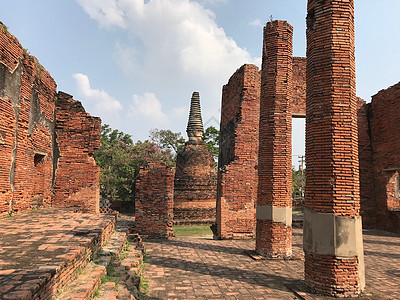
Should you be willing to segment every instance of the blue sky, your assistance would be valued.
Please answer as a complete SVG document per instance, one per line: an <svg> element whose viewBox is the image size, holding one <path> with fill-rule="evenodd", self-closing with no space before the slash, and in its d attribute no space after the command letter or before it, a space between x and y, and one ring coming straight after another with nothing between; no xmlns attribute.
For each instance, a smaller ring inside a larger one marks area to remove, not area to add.
<svg viewBox="0 0 400 300"><path fill-rule="evenodd" d="M75 99L82 101L87 111L102 118L103 122L132 135L135 140L147 138L149 130L154 128L185 132L191 95L194 90L200 92L204 124L219 127L221 88L237 68L246 63L260 64L262 44L262 28L269 18L287 20L294 26L294 56L305 56L305 32L306 0L198 0L35 0L0 0L0 19L30 52L34 55L56 80L59 90L72 94ZM399 27L400 0L355 0L356 16L357 95L370 102L371 95L400 81L400 61L397 56L400 51ZM294 120L294 154L304 154L304 120Z"/></svg>

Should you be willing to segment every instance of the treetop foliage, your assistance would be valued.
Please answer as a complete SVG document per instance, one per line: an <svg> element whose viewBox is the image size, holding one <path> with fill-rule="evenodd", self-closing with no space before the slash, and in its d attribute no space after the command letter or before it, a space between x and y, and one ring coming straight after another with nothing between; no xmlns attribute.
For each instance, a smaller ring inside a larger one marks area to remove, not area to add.
<svg viewBox="0 0 400 300"><path fill-rule="evenodd" d="M152 142L148 141L143 142L139 141L134 143L131 136L115 129L113 131L108 124L102 125L101 140L101 148L95 151L95 160L101 169L100 176L101 195L111 200L134 200L135 184L138 177L140 168L148 165L148 163L161 161L170 167L174 166L173 156L170 150L162 150L159 146Z"/></svg>

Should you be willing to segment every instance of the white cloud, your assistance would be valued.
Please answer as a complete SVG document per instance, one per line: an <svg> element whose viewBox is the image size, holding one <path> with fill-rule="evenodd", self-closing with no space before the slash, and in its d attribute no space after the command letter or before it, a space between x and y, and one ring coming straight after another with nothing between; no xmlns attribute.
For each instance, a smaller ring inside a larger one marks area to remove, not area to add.
<svg viewBox="0 0 400 300"><path fill-rule="evenodd" d="M214 5L217 4L222 3L226 3L229 1L227 0L201 0L201 3Z"/></svg>
<svg viewBox="0 0 400 300"><path fill-rule="evenodd" d="M130 114L135 113L136 119L133 130L142 132L146 126L154 129L156 125L146 123L155 122L161 126L173 126L172 130L183 131L186 126L188 111L179 108L184 106L189 107L191 93L195 90L200 91L203 119L207 120L211 118L219 121L219 111L222 86L227 83L231 75L242 65L246 63L260 64L260 58L253 58L246 49L239 47L235 41L216 23L216 17L214 13L202 5L227 1L224 0L110 0L76 0L87 14L98 22L99 26L108 28L115 27L123 30L116 37L114 59L121 70L132 82L132 94L136 94L130 108ZM162 95L159 101L154 95ZM147 93L141 94L145 91L152 91L153 94Z"/></svg>
<svg viewBox="0 0 400 300"><path fill-rule="evenodd" d="M122 108L121 103L103 90L97 89L92 89L90 86L90 82L88 76L80 73L72 74L77 84L77 89L80 97L82 97L86 100L89 107L94 107L94 114L107 115L117 114Z"/></svg>
<svg viewBox="0 0 400 300"><path fill-rule="evenodd" d="M256 19L254 20L250 22L249 21L249 25L257 27L263 27L263 26L262 22L258 19Z"/></svg>
<svg viewBox="0 0 400 300"><path fill-rule="evenodd" d="M89 16L99 22L99 26L105 27L118 26L124 28L126 25L124 21L124 14L118 5L118 2L114 1L104 0L76 0L78 3Z"/></svg>
<svg viewBox="0 0 400 300"><path fill-rule="evenodd" d="M140 0L105 0L97 1L77 0L84 10L102 26L108 27L113 26L122 27L134 34L143 47L145 52L138 59L138 52L133 45L127 45L117 44L116 49L117 61L127 75L127 68L132 68L135 75L144 74L143 80L152 80L156 81L160 78L169 78L171 70L175 71L172 77L195 80L217 81L219 86L226 81L233 72L244 63L255 63L250 54L244 49L239 47L233 39L227 36L223 28L219 27L215 21L215 16L212 11L205 8L198 2L187 0L152 0L148 1Z"/></svg>
<svg viewBox="0 0 400 300"><path fill-rule="evenodd" d="M159 101L154 93L145 93L142 95L133 95L133 101L130 107L130 113L135 116L145 117L145 119L150 119L154 122L161 124L165 124L169 121L167 117L162 110L162 105L160 101Z"/></svg>

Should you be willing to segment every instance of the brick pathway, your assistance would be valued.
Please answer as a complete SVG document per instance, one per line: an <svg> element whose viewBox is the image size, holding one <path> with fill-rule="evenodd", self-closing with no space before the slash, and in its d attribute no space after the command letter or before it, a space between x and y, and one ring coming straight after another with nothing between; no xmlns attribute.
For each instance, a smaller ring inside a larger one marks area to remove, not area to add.
<svg viewBox="0 0 400 300"><path fill-rule="evenodd" d="M293 286L300 283L303 278L302 229L294 229L293 234L294 255L302 259L286 261L263 260L255 261L245 254L243 250L253 250L255 246L254 240L224 240L220 241L207 238L188 238L168 241L150 240L145 243L148 258L144 276L149 280L149 294L151 298L162 299L297 299L295 295L286 285ZM368 299L400 299L400 235L370 230L364 232L364 242L367 289ZM310 299L322 298L310 295Z"/></svg>

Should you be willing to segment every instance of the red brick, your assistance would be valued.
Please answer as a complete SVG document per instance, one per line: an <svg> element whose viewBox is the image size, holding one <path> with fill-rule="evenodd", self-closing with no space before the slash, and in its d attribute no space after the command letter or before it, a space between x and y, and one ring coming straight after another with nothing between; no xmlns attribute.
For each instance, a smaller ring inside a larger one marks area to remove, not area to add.
<svg viewBox="0 0 400 300"><path fill-rule="evenodd" d="M354 33L354 0L332 0L326 1L308 0L307 29L307 89L306 112L306 187L305 206L312 211L332 214L349 218L354 218L359 216L360 207L357 116L357 104L355 80ZM305 280L308 285L318 292L328 295L346 297L359 295L361 290L361 283L359 277L359 262L357 257L343 259L315 253L310 253L305 250Z"/></svg>
<svg viewBox="0 0 400 300"><path fill-rule="evenodd" d="M99 144L100 136L100 119L95 127L81 128L84 122L78 121L79 116L73 116L68 122L70 127L65 127L65 132L60 131L56 132L56 121L54 117L61 113L56 106L56 83L50 75L40 64L36 58L28 54L22 47L16 38L4 30L0 30L0 47L1 51L0 64L0 164L0 214L17 213L35 208L46 207L62 200L78 192L82 209L94 195L92 187L97 184L98 192L98 169L93 160L93 149L86 143L75 144L78 139L71 138L61 145L57 144L56 136L62 137L67 131L79 135L82 129L90 137L92 144ZM63 169L57 170L57 164L59 159L58 150L65 155L61 160L66 160L68 149L73 148L77 155L85 153L81 158L85 167L76 161L70 159L68 172ZM97 169L97 176L79 176L89 165ZM62 182L62 194L53 195L54 187L57 192L59 186L54 186L55 181ZM90 192L82 190L90 186Z"/></svg>
<svg viewBox="0 0 400 300"><path fill-rule="evenodd" d="M174 184L174 220L188 224L203 223L214 223L216 211L216 184L217 178L216 174L214 157L202 141L188 141L185 145L184 150L177 155L176 168Z"/></svg>
<svg viewBox="0 0 400 300"><path fill-rule="evenodd" d="M161 163L149 163L149 166L140 170L139 177L136 183L135 206L135 212L136 230L141 235L153 238L168 238L173 236L172 226L173 224L173 200L174 178L174 170L166 166L160 162Z"/></svg>
<svg viewBox="0 0 400 300"><path fill-rule="evenodd" d="M231 77L228 84L223 87L220 133L220 146L217 191L217 234L219 238L252 238L255 234L255 205L257 193L257 172L258 138L260 92L260 76L258 68L253 65L244 65Z"/></svg>
<svg viewBox="0 0 400 300"><path fill-rule="evenodd" d="M285 21L268 22L264 29L263 58L261 74L261 90L259 144L258 188L257 205L269 205L275 207L291 207L292 200L291 141L292 128L291 101L293 93L292 78L292 43L293 27ZM287 227L284 223L275 224L276 222L261 220L257 220L257 234L256 251L261 254L271 256L286 256L291 254L291 225Z"/></svg>

